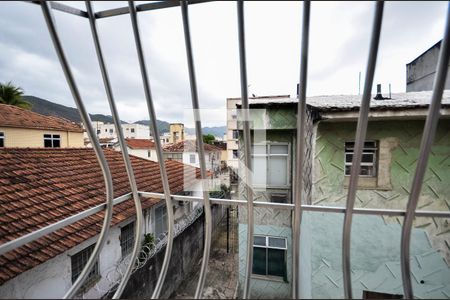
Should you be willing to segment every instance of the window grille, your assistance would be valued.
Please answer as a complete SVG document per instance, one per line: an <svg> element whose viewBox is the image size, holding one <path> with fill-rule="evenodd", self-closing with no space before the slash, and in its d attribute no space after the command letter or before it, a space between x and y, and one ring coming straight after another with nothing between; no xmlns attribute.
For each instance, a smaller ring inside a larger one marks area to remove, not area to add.
<svg viewBox="0 0 450 300"><path fill-rule="evenodd" d="M303 1L303 8L300 62L300 81L298 97L297 140L294 183L294 204L253 201L251 148L250 139L248 90L245 47L244 4L243 0L238 0L237 8L240 74L243 123L243 157L246 168L245 175L248 184L246 200L210 199L205 185L202 197L171 195L166 172L160 140L155 138L155 144L163 185L164 193L151 193L138 191L122 130L98 35L96 23L99 19L126 14L130 16L144 91L149 113L152 136L160 136L156 124L157 120L150 88L139 30L137 12L159 9L176 6L181 7L192 101L201 173L201 178L206 179L205 157L203 147L201 123L189 26L188 1L148 2L136 6L132 0L124 7L94 12L91 2L86 1L86 12L58 2L30 1L40 5L51 39L73 97L101 168L106 187L105 203L88 209L77 214L0 245L0 255L19 247L100 211L105 211L104 222L96 244L87 256L88 258L73 284L63 298L72 298L93 271L98 270L97 258L108 236L113 206L126 200L132 198L136 208L136 224L135 237L131 259L113 296L114 300L120 297L129 278L140 247L142 238L143 216L138 196L165 199L167 210L168 241L163 264L152 297L158 299L166 275L172 249L174 220L172 200L201 202L204 206L206 222L204 252L195 298L201 297L205 279L211 241L211 204L246 206L248 226L247 235L247 249L243 299L250 298L250 278L253 268L254 229L253 208L260 207L293 210L292 263L292 297L298 299L300 287L298 277L299 267L301 217L303 211L315 211L344 214L342 253L344 292L345 298L352 298L352 283L350 255L351 227L353 214L396 216L404 216L401 239L401 262L402 279L405 298L414 298L411 280L410 255L409 251L413 218L421 217L450 218L450 212L428 211L416 210L432 144L435 135L450 55L450 4L448 8L444 36L441 45L431 99L425 124L416 168L406 210L353 208L361 165L374 75L381 30L384 2L376 1L375 7L365 79L355 138L346 207L315 206L302 204L303 186L304 147L303 143L305 134L307 74L310 10L310 1ZM111 173L83 102L59 37L53 15L53 9L88 19L105 88L132 192L113 199L113 186ZM189 1L189 5L206 1Z"/></svg>
<svg viewBox="0 0 450 300"><path fill-rule="evenodd" d="M361 161L361 166L359 176L372 177L377 177L377 157L378 145L377 141L366 141L364 144ZM353 157L354 149L354 141L352 142L345 142L345 175L350 176Z"/></svg>
<svg viewBox="0 0 450 300"><path fill-rule="evenodd" d="M61 146L61 138L59 134L44 134L44 147L47 148L60 148Z"/></svg>
<svg viewBox="0 0 450 300"><path fill-rule="evenodd" d="M72 283L75 282L81 273L93 251L95 245L92 245L80 251L71 257ZM98 264L98 259L89 273L86 278L85 285L91 282L100 276Z"/></svg>
<svg viewBox="0 0 450 300"><path fill-rule="evenodd" d="M133 222L121 228L120 242L121 248L122 257L124 257L131 253L133 248L134 240L134 222Z"/></svg>

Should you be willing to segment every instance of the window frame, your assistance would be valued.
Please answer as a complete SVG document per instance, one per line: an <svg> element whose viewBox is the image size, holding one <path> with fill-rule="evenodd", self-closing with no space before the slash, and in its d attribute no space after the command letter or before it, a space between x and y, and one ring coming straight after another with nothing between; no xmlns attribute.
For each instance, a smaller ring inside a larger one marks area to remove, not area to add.
<svg viewBox="0 0 450 300"><path fill-rule="evenodd" d="M260 277L264 278L283 279L283 281L287 282L287 256L288 242L286 237L268 235L256 234L254 237L253 248L261 248L266 249L266 257L265 268L266 270L265 275L256 273L254 273L252 268L252 277ZM284 275L282 276L269 274L269 269L268 271L269 263L269 249L280 250L284 251ZM277 239L284 240L285 247L270 246L269 239ZM255 244L256 237L260 237L265 239L265 245L261 245Z"/></svg>
<svg viewBox="0 0 450 300"><path fill-rule="evenodd" d="M162 205L155 207L154 214L155 218L154 227L154 234L155 238L158 238L166 232L167 232L168 228L167 227L167 209L166 205ZM159 219L163 219L161 221L161 226L164 230L159 233L157 231L157 222L159 222ZM160 209L164 210L163 211L161 218L158 218L157 215L157 211Z"/></svg>
<svg viewBox="0 0 450 300"><path fill-rule="evenodd" d="M290 174L291 166L291 144L288 142L265 142L261 143L256 143L252 144L251 159L252 157L252 165L254 165L253 157L266 157L266 179L265 184L253 184L253 188L274 188L289 189L291 186ZM287 166L286 171L286 179L287 181L285 185L271 185L269 182L269 163L270 157L288 157L286 162ZM270 153L271 146L287 146L287 154L274 154ZM254 146L265 146L266 150L265 154L254 154Z"/></svg>
<svg viewBox="0 0 450 300"><path fill-rule="evenodd" d="M120 235L120 242L121 252L122 258L124 258L132 252L134 244L135 230L135 222L133 221L123 226L119 229L121 230ZM130 229L131 226L131 231Z"/></svg>
<svg viewBox="0 0 450 300"><path fill-rule="evenodd" d="M57 134L47 133L43 135L44 148L61 148L61 143L62 139L60 134ZM46 146L46 141L50 141L51 145L50 147ZM55 141L57 141L59 142L59 146L55 146Z"/></svg>
<svg viewBox="0 0 450 300"><path fill-rule="evenodd" d="M5 134L4 132L0 132L0 147L5 147Z"/></svg>
<svg viewBox="0 0 450 300"><path fill-rule="evenodd" d="M232 132L232 139L235 140L239 140L239 130L235 129L233 129Z"/></svg>
<svg viewBox="0 0 450 300"><path fill-rule="evenodd" d="M196 158L195 154L189 154L189 162L192 164L196 164Z"/></svg>
<svg viewBox="0 0 450 300"><path fill-rule="evenodd" d="M379 140L364 140L364 143L362 155L370 155L373 157L372 162L361 162L360 166L362 167L365 166L373 168L373 175L369 175L359 174L359 177L370 178L378 178L378 167L379 161L378 157L379 149ZM350 177L354 150L354 140L344 141L344 177ZM365 146L369 143L374 143L374 147ZM353 143L353 147L348 147L347 144L349 143ZM350 160L351 161L347 162L347 156L350 155ZM347 173L347 167L350 167L348 174ZM361 169L360 172L361 174Z"/></svg>
<svg viewBox="0 0 450 300"><path fill-rule="evenodd" d="M95 247L95 243L79 251L70 257L71 259L71 280L73 284L78 278L82 271L86 265ZM98 257L95 263L90 272L87 276L85 281L82 288L85 288L100 278L99 257ZM81 259L81 263L73 261L77 259ZM74 272L74 264L79 269Z"/></svg>

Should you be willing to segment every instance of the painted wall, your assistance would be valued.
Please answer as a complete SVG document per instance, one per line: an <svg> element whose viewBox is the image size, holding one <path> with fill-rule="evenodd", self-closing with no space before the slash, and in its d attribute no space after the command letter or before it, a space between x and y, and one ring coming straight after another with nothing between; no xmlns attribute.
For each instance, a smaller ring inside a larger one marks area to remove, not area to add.
<svg viewBox="0 0 450 300"><path fill-rule="evenodd" d="M205 158L206 168L209 170L213 171L220 167L220 157L221 153L222 152L219 151L215 152L205 152ZM200 166L198 153L196 152L183 152L182 159L183 159L182 163L199 168ZM195 155L195 163L191 163L190 158L191 155Z"/></svg>
<svg viewBox="0 0 450 300"><path fill-rule="evenodd" d="M360 186L361 190L357 191L355 207L405 209L410 191L412 179L416 168L424 121L371 121L368 126L367 139L378 140L380 145L379 154L379 173L375 187L364 186L364 181ZM344 174L344 141L354 139L356 123L329 123L323 122L318 125L315 150L315 161L313 169L313 193L312 202L316 205L322 205L345 206L347 192ZM448 211L450 207L450 146L450 119L441 119L439 123L418 205L419 210L429 210ZM416 218L414 226L424 229L430 237L433 248L441 252L442 256L450 263L450 221L444 218ZM398 217L384 217L385 222L401 224L402 220Z"/></svg>
<svg viewBox="0 0 450 300"><path fill-rule="evenodd" d="M351 246L352 289L354 298L361 299L364 290L403 295L400 265L400 248L401 226L396 223L386 223L381 216L355 215L353 219ZM300 280L301 293L309 298L322 299L340 299L344 298L342 271L342 240L343 214L316 212L303 212L300 260ZM411 256L412 284L416 296L425 299L441 299L450 298L450 269L437 251L431 245L426 232L422 229L413 229L411 237L411 245L410 252Z"/></svg>
<svg viewBox="0 0 450 300"><path fill-rule="evenodd" d="M0 127L0 132L3 132L5 137L5 147L44 147L44 134L59 134L61 137L61 148L72 147L84 147L83 133L79 132L72 132L52 130L45 130L22 128Z"/></svg>

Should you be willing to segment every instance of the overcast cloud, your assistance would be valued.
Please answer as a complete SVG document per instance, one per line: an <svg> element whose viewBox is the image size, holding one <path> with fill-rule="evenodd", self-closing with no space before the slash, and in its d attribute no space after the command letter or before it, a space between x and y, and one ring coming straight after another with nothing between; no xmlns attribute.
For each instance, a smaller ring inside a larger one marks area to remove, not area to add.
<svg viewBox="0 0 450 300"><path fill-rule="evenodd" d="M311 9L311 35L307 95L340 94L358 94L358 72L364 74L374 7L371 2L313 2ZM26 93L68 106L75 106L52 45L39 6L21 2L0 2L0 82L10 81L22 87ZM249 93L259 95L295 94L299 73L301 2L246 2L245 6ZM215 109L208 112L209 121L203 126L225 125L225 114L220 112L225 106L225 98L240 96L237 32L236 2L212 2L203 4L190 5L189 9L200 104L202 108ZM174 122L183 120L184 110L191 107L190 93L180 8L177 7L138 14L158 119ZM419 2L386 2L375 83L381 83L385 92L391 82L393 92L405 92L406 65L442 38L447 2ZM135 121L148 118L129 15L98 20L99 32L121 118L127 121ZM110 114L104 90L87 19L55 11L58 29L82 95L90 113ZM94 10L100 10L128 5L125 1L115 2L94 2ZM83 2L67 3L85 10Z"/></svg>

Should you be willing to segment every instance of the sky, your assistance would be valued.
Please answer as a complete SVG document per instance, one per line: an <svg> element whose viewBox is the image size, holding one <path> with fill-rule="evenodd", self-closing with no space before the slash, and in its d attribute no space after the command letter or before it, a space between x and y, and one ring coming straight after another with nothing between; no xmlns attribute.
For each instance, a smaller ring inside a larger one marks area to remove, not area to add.
<svg viewBox="0 0 450 300"><path fill-rule="evenodd" d="M361 73L361 91L365 74L374 8L374 2L311 2L311 16L307 95L358 94L359 71ZM39 5L3 0L0 4L0 82L12 82L24 89L26 95L32 95L71 107L75 105L52 44ZM245 26L249 95L295 95L299 80L302 2L279 1L273 2L245 2ZM189 6L190 25L200 106L206 112L202 114L204 127L225 125L226 117L225 111L226 97L240 97L240 84L237 27L236 1L197 4ZM157 117L168 122L183 122L190 113L191 98L180 7L138 13L138 18ZM442 38L446 14L446 2L386 2L373 92L377 83L382 84L383 92L387 94L389 82L393 92L406 92L406 65ZM149 118L145 100L129 14L97 20L100 38L121 119L130 122ZM90 113L110 114L109 108L87 19L54 10L57 27L82 97ZM93 3L94 11L127 6L127 1ZM85 10L84 2L74 1L66 4Z"/></svg>

